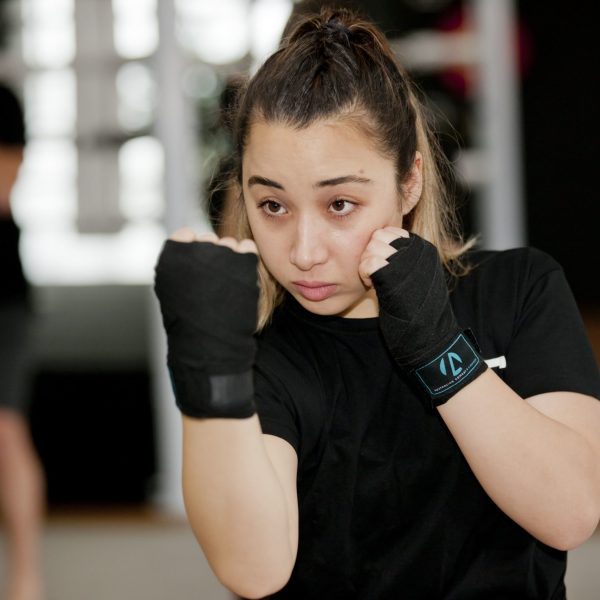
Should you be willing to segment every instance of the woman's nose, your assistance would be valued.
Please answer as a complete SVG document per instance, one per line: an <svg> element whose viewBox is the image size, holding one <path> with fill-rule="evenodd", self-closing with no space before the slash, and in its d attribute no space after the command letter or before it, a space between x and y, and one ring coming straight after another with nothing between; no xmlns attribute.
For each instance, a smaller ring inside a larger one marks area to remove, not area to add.
<svg viewBox="0 0 600 600"><path fill-rule="evenodd" d="M324 263L327 258L327 252L325 236L316 219L303 218L299 220L295 231L290 253L290 261L301 270L306 271L310 270L315 265Z"/></svg>

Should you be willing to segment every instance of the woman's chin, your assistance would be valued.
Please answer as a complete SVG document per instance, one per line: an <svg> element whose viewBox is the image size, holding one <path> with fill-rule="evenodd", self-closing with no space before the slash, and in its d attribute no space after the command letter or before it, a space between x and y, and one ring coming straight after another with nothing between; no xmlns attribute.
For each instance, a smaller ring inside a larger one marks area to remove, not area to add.
<svg viewBox="0 0 600 600"><path fill-rule="evenodd" d="M307 310L315 314L326 316L337 316L347 318L369 318L378 316L378 304L374 290L369 290L367 293L355 295L346 294L339 292L328 297L318 301L307 298L295 290L288 290L297 301Z"/></svg>

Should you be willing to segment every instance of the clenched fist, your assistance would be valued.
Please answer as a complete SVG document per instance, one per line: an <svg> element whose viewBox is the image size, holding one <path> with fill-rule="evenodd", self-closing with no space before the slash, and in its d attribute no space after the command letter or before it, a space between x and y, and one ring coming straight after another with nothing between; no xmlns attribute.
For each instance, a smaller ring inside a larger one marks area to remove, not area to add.
<svg viewBox="0 0 600 600"><path fill-rule="evenodd" d="M462 330L457 322L450 302L445 273L437 248L425 239L397 227L387 227L374 232L361 261L360 276L374 285L379 303L379 321L384 339L397 364L410 376L433 406L438 406L486 370L487 366L479 354L477 345L470 331Z"/></svg>
<svg viewBox="0 0 600 600"><path fill-rule="evenodd" d="M253 336L257 322L259 292L257 274L258 259L256 246L252 240L237 241L233 238L218 238L213 232L197 236L191 229L179 229L166 241L158 260L155 275L155 292L160 304L168 345L167 360L177 404L184 414L194 417L217 417L244 418L254 414L252 379L252 368L256 351L256 343Z"/></svg>
<svg viewBox="0 0 600 600"><path fill-rule="evenodd" d="M364 283L368 287L372 287L373 284L370 276L376 271L388 264L388 258L397 251L389 244L394 240L400 237L409 237L409 232L401 228L392 226L388 226L374 231L369 242L363 252L359 266L359 274Z"/></svg>

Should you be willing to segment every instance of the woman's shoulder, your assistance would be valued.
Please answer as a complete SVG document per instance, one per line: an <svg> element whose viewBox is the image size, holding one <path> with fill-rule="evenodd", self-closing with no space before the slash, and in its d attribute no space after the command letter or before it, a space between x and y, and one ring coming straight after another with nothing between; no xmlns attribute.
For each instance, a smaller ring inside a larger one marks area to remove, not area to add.
<svg viewBox="0 0 600 600"><path fill-rule="evenodd" d="M463 265L466 269L466 274L458 278L453 286L457 292L478 289L485 295L489 294L501 297L507 293L514 294L525 294L538 282L545 279L553 273L559 273L563 276L561 264L548 253L538 248L531 246L501 250L490 250L478 249L470 250L461 257Z"/></svg>
<svg viewBox="0 0 600 600"><path fill-rule="evenodd" d="M299 326L300 322L292 318L283 307L278 307L274 312L270 321L256 336L258 350L254 366L255 399L263 431L282 437L292 444L299 454L300 465L303 464L318 442L324 422L323 403L323 396L317 362L311 341L309 328Z"/></svg>
<svg viewBox="0 0 600 600"><path fill-rule="evenodd" d="M454 280L451 286L451 299L459 321L472 327L481 337L488 336L503 347L509 343L524 315L530 314L533 306L537 310L554 303L568 293L568 285L560 264L549 254L535 247L520 247L500 251L476 249L468 251L463 257L463 265L468 269L466 274Z"/></svg>
<svg viewBox="0 0 600 600"><path fill-rule="evenodd" d="M500 276L514 275L518 273L529 278L535 278L556 270L561 270L561 265L548 253L536 247L530 246L526 246L503 250L485 250L476 248L467 252L462 258L463 262L468 268L467 276L487 275Z"/></svg>
<svg viewBox="0 0 600 600"><path fill-rule="evenodd" d="M560 263L546 252L534 247L528 247L499 251L472 251L465 257L472 269L457 285L452 300L460 323L472 328L478 340L488 356L504 356L506 365L501 374L507 384L524 398L542 393L563 390L598 396L599 383L597 366L576 301Z"/></svg>

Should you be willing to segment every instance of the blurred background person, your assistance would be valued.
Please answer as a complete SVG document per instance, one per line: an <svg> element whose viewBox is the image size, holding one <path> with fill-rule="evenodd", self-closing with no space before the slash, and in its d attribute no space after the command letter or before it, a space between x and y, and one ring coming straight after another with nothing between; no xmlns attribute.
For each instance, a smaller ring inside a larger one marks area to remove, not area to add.
<svg viewBox="0 0 600 600"><path fill-rule="evenodd" d="M25 142L24 121L19 100L10 88L0 83L0 211L0 258L1 272L0 295L0 511L7 537L8 575L6 586L7 600L39 600L43 599L40 547L44 508L44 475L30 433L28 420L29 382L29 364L31 352L31 312L28 299L28 284L24 276L19 255L19 228L11 215L10 196L22 161Z"/></svg>

